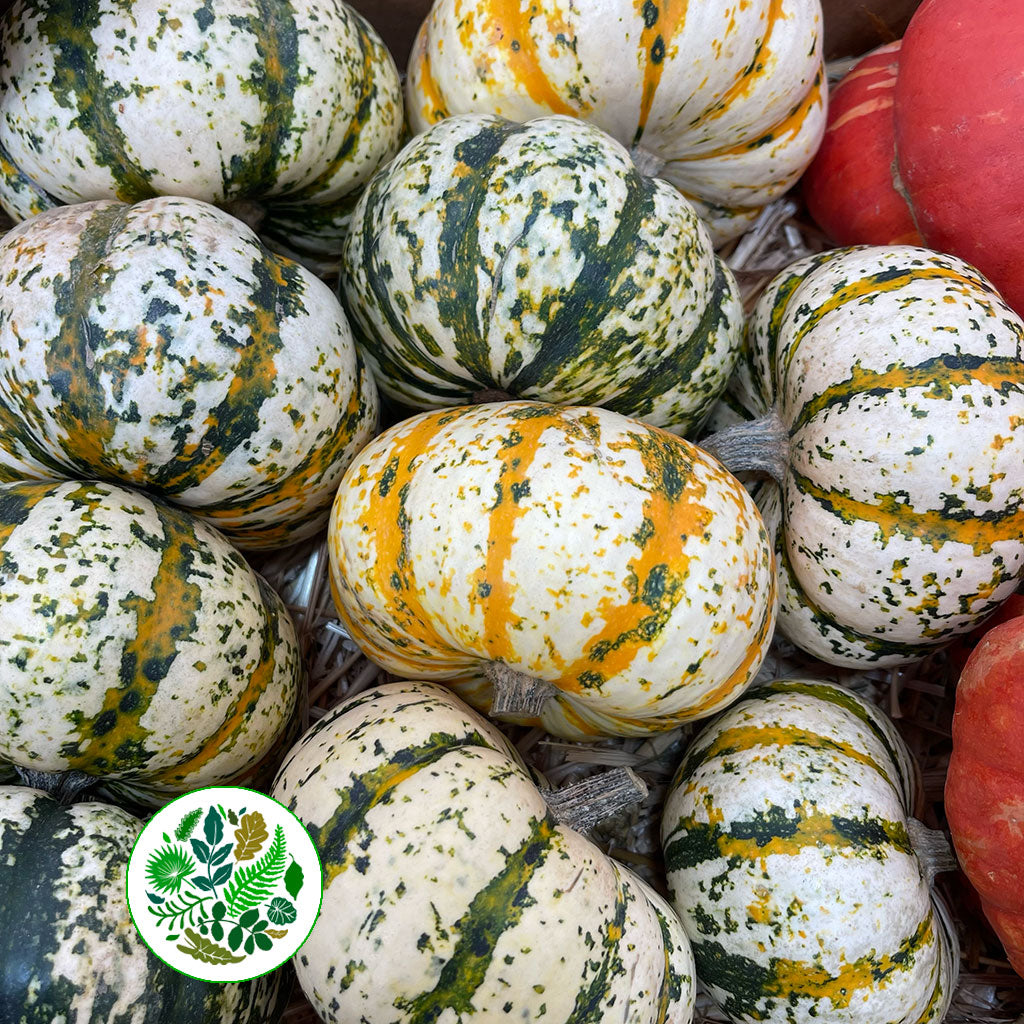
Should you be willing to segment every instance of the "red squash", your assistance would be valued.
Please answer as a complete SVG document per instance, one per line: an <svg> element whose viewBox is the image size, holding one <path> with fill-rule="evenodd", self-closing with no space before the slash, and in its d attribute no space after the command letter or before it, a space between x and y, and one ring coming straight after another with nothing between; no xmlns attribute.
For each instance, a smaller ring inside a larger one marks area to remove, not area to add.
<svg viewBox="0 0 1024 1024"><path fill-rule="evenodd" d="M986 274L1016 311L1024 310L1024 44L1024 5L1018 0L926 0L915 13L904 36L894 98L896 148L899 174L927 246L960 256Z"/></svg>
<svg viewBox="0 0 1024 1024"><path fill-rule="evenodd" d="M815 157L802 178L802 191L808 210L830 239L839 245L904 243L923 245L906 201L894 186L894 133L893 98L900 47L899 41L876 48L856 63L831 91L825 135Z"/></svg>
<svg viewBox="0 0 1024 1024"><path fill-rule="evenodd" d="M1013 969L1024 978L1024 768L1021 757L1024 746L1024 616L1019 616L989 629L968 660L958 685L953 723L953 749L945 789L945 805L953 842L963 870L980 895L987 918L1002 941Z"/></svg>

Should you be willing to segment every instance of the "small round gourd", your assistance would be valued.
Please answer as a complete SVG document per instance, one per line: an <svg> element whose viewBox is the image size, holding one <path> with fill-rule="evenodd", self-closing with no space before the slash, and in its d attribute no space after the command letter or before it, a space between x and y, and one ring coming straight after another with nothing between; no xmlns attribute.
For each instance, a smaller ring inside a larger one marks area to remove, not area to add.
<svg viewBox="0 0 1024 1024"><path fill-rule="evenodd" d="M271 5L250 0L137 0L129 5L67 4L52 0L19 0L5 13L0 40L0 204L17 220L56 205L110 198L132 203L159 195L181 195L216 203L243 202L250 210L280 204L317 211L355 192L397 151L403 122L402 98L396 66L376 31L347 4L330 0L279 0ZM289 240L301 248L301 224Z"/></svg>
<svg viewBox="0 0 1024 1024"><path fill-rule="evenodd" d="M172 969L147 948L129 913L125 879L130 852L144 822L119 808L98 801L63 805L39 789L0 785L0 955L0 1018L4 1021L73 1021L77 1024L110 1024L122 1021L147 1024L274 1024L282 1018L291 985L281 969L247 982L232 984L202 982Z"/></svg>
<svg viewBox="0 0 1024 1024"><path fill-rule="evenodd" d="M230 781L262 760L289 727L303 671L293 624L279 597L220 535L187 514L139 493L106 483L65 481L0 484L0 760L10 760L31 783L60 789L103 779L113 788L124 782L135 800L160 803L181 792Z"/></svg>
<svg viewBox="0 0 1024 1024"><path fill-rule="evenodd" d="M961 260L914 246L837 249L799 260L777 276L762 295L748 324L747 353L729 387L739 404L758 420L700 442L735 472L759 467L776 477L762 491L761 509L775 537L780 579L780 630L802 649L829 663L895 665L921 658L976 626L1016 589L1024 570L1024 322L1006 306L989 282Z"/></svg>
<svg viewBox="0 0 1024 1024"><path fill-rule="evenodd" d="M670 182L693 202L718 244L743 232L764 204L783 194L795 182L816 151L824 126L827 89L822 64L820 0L746 0L742 3L639 3L632 0L591 0L585 6L561 0L537 0L527 5L496 0L436 0L421 28L411 53L406 84L407 118L416 133L442 118L469 112L493 113L519 122L551 113L587 120L629 147L639 167Z"/></svg>
<svg viewBox="0 0 1024 1024"><path fill-rule="evenodd" d="M348 460L377 430L378 400L375 384L356 350L344 312L329 287L300 265L268 251L246 225L205 202L160 196L132 205L105 200L57 208L16 225L0 242L0 275L6 283L0 304L0 479L102 476L153 491L205 518L243 548L275 547L313 535L326 521L330 502Z"/></svg>
<svg viewBox="0 0 1024 1024"><path fill-rule="evenodd" d="M811 680L783 680L750 690L694 739L671 784L662 816L662 839L670 897L693 944L698 977L733 1022L775 1024L813 1020L822 1024L876 1024L880 1021L941 1022L956 987L959 949L951 918L931 884L935 873L956 866L944 838L908 816L918 780L912 756L896 730L877 707L843 687Z"/></svg>
<svg viewBox="0 0 1024 1024"><path fill-rule="evenodd" d="M540 117L523 124L480 113L448 118L412 140L374 179L359 201L342 258L342 295L355 332L370 361L376 381L390 397L417 410L469 403L478 392L499 391L510 397L605 407L684 434L700 422L724 387L738 357L743 314L735 279L714 253L706 231L691 206L673 187L637 172L623 146L595 127L563 116Z"/></svg>
<svg viewBox="0 0 1024 1024"><path fill-rule="evenodd" d="M710 714L731 702L756 675L771 640L775 615L775 572L768 539L754 503L737 480L699 449L679 437L601 408L505 402L420 414L391 427L363 449L342 480L332 511L328 538L333 596L343 622L367 656L399 677L444 680L474 706L575 740L604 735L646 735Z"/></svg>
<svg viewBox="0 0 1024 1024"><path fill-rule="evenodd" d="M507 738L443 687L419 682L388 684L347 699L309 729L287 757L271 793L301 819L317 847L325 871L321 915L294 961L300 984L324 1022L409 1023L431 1020L548 1020L556 1024L585 1020L622 1020L629 1024L690 1024L694 999L692 958L679 922L662 897L555 815Z"/></svg>

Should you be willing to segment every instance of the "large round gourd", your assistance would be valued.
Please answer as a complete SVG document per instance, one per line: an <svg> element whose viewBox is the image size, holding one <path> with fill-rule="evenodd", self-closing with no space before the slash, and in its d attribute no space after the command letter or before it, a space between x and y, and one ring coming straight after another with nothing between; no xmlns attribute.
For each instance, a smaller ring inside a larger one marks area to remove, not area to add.
<svg viewBox="0 0 1024 1024"><path fill-rule="evenodd" d="M323 1021L405 1024L434 1020L547 1020L555 1024L613 1019L630 1024L689 1024L693 1011L693 964L686 936L663 898L554 815L507 738L443 687L423 682L390 684L358 695L338 706L308 730L285 762L271 794L301 818L322 857L325 883L321 914L294 962L300 983Z"/></svg>
<svg viewBox="0 0 1024 1024"><path fill-rule="evenodd" d="M949 1005L957 981L958 945L948 911L930 885L935 872L954 866L944 839L909 817L916 784L915 765L902 739L881 711L851 691L828 683L783 680L752 689L695 738L673 780L663 810L662 837L670 896L692 942L699 978L736 1024L790 1024L795 1020L834 1024L938 1024Z"/></svg>
<svg viewBox="0 0 1024 1024"><path fill-rule="evenodd" d="M591 122L631 149L639 166L673 184L691 200L709 224L716 245L743 232L764 204L786 192L814 155L824 127L827 88L822 67L820 0L752 0L738 4L701 0L636 3L632 0L595 0L583 6L563 0L538 0L527 5L499 0L436 0L418 35L410 58L406 89L408 121L417 133L444 117L470 112L494 113L520 122L546 114L563 114Z"/></svg>
<svg viewBox="0 0 1024 1024"><path fill-rule="evenodd" d="M543 117L521 124L489 115L469 114L446 119L412 140L362 194L343 255L341 286L353 327L384 392L416 410L462 404L481 391L497 390L515 398L607 407L683 433L698 425L724 387L738 357L744 315L734 277L714 253L706 231L688 202L671 186L637 172L624 148L596 127L565 117Z"/></svg>
<svg viewBox="0 0 1024 1024"><path fill-rule="evenodd" d="M762 488L761 508L776 537L780 582L780 631L813 656L834 664L896 665L921 658L976 626L1018 587L1024 562L1024 322L1006 306L989 282L963 261L914 246L838 249L799 260L776 277L764 292L748 324L748 352L729 388L759 424L702 441L736 472L757 464L778 479Z"/></svg>
<svg viewBox="0 0 1024 1024"><path fill-rule="evenodd" d="M945 806L953 842L965 874L980 895L985 915L1002 941L1011 966L1024 978L1024 781L1020 767L1020 752L1024 738L1024 704L1020 686L1024 673L1024 608L1018 608L1017 615L988 629L968 659L958 681L952 727L953 747L945 782Z"/></svg>
<svg viewBox="0 0 1024 1024"><path fill-rule="evenodd" d="M130 915L126 897L125 879L129 855L143 822L120 808L97 802L62 805L42 791L28 787L0 786L0 955L0 1019L6 1022L73 1022L77 1024L167 1024L274 1024L282 1018L290 986L282 970L239 984L207 984L170 968L146 947Z"/></svg>
<svg viewBox="0 0 1024 1024"><path fill-rule="evenodd" d="M741 484L699 449L674 435L604 409L509 401L418 415L390 428L367 446L345 474L332 510L328 537L333 591L340 617L368 657L400 677L445 680L472 704L569 738L646 734L713 713L733 700L756 675L772 636L776 599L772 553L760 516Z"/></svg>
<svg viewBox="0 0 1024 1024"><path fill-rule="evenodd" d="M268 548L311 536L325 524L330 502L348 460L377 430L378 400L375 385L356 350L344 312L329 287L300 265L268 251L244 224L207 203L174 197L160 197L131 205L106 200L60 207L17 225L0 241L0 422L0 479L102 476L157 492L208 520L243 548Z"/></svg>
<svg viewBox="0 0 1024 1024"><path fill-rule="evenodd" d="M0 484L0 756L33 773L73 773L82 784L94 779L127 784L133 798L159 803L182 791L228 782L261 760L288 729L303 669L293 624L279 597L219 534L182 512L127 489L103 483L67 481ZM60 786L60 776L42 781Z"/></svg>
<svg viewBox="0 0 1024 1024"><path fill-rule="evenodd" d="M347 4L333 0L280 0L271 4L248 0L143 0L126 5L39 0L18 0L6 14L0 37L0 204L18 220L54 205L108 198L134 202L160 195L181 195L216 203L245 200L248 205L281 204L295 221L298 208L330 208L360 188L397 150L404 119L396 65L375 30Z"/></svg>

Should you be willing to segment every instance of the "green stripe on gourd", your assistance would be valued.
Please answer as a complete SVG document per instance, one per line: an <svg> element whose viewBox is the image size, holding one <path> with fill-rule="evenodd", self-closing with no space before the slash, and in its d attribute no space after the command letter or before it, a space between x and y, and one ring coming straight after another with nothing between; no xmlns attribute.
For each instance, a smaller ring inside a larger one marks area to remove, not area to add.
<svg viewBox="0 0 1024 1024"><path fill-rule="evenodd" d="M286 977L280 970L242 984L210 984L188 977L168 967L148 950L131 920L124 893L128 857L143 822L119 808L98 802L62 805L37 789L0 785L0 886L5 895L0 910L0 1018L13 1024L48 1024L59 1019L83 1024L103 1024L130 1020L139 1024L275 1024L283 1014L290 990Z"/></svg>
<svg viewBox="0 0 1024 1024"><path fill-rule="evenodd" d="M154 804L195 786L225 783L259 762L285 732L295 706L302 669L293 626L280 599L221 536L183 512L153 502L143 494L103 483L15 483L0 487L0 646L7 669L7 684L0 698L0 755L22 769L55 774L54 785L60 785L60 773L81 773L96 779L123 780Z"/></svg>
<svg viewBox="0 0 1024 1024"><path fill-rule="evenodd" d="M9 283L0 306L0 480L45 476L106 477L149 488L195 511L245 547L267 547L313 534L325 521L330 500L349 460L376 430L378 404L375 386L356 348L341 306L326 285L296 263L270 253L247 228L213 207L188 199L160 198L132 206L103 202L53 210L15 228L0 245L0 267Z"/></svg>
<svg viewBox="0 0 1024 1024"><path fill-rule="evenodd" d="M742 317L735 280L715 254L691 207L662 182L637 172L623 149L597 129L561 117L540 118L522 125L485 115L467 115L442 122L414 140L373 179L357 206L343 258L342 296L383 390L398 401L424 409L469 402L477 392L494 389L513 396L605 406L681 432L702 421L736 361Z"/></svg>
<svg viewBox="0 0 1024 1024"><path fill-rule="evenodd" d="M500 732L443 688L426 682L383 685L339 706L309 730L290 751L272 791L301 818L319 848L325 867L324 908L312 934L295 960L301 985L325 1020L346 1020L349 1014L427 1024L453 1014L464 1020L511 1014L597 1024L615 1011L631 1024L686 1024L692 1013L692 959L679 923L663 900L564 824L548 807L517 754Z"/></svg>
<svg viewBox="0 0 1024 1024"><path fill-rule="evenodd" d="M699 977L731 1020L784 1024L794 1017L876 1024L877 1020L940 1021L955 989L957 948L943 904L928 893L935 873L956 866L945 840L908 816L916 790L915 764L903 741L877 708L843 687L811 680L780 680L749 691L695 739L670 786L662 818L662 843L671 898L693 943Z"/></svg>
<svg viewBox="0 0 1024 1024"><path fill-rule="evenodd" d="M780 484L761 483L757 501L769 520L768 504L777 505L776 553L780 579L780 628L797 645L829 663L895 665L918 659L972 628L1012 593L1024 573L1024 486L1017 468L1024 457L1024 325L973 267L954 258L915 247L838 249L799 261L776 278L761 298L749 323L743 367L734 380L733 403L756 418L724 429L700 442L735 472L766 469Z"/></svg>

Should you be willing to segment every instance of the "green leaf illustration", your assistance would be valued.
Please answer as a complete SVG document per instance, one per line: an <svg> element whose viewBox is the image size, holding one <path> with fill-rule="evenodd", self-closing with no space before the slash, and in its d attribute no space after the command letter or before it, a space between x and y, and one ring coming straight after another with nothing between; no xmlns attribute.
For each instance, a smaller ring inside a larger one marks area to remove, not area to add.
<svg viewBox="0 0 1024 1024"><path fill-rule="evenodd" d="M266 952L272 948L272 939L265 933L257 933L252 936L256 946Z"/></svg>
<svg viewBox="0 0 1024 1024"><path fill-rule="evenodd" d="M286 937L288 933L288 929L276 929L266 928L266 934L274 938L282 938Z"/></svg>
<svg viewBox="0 0 1024 1024"><path fill-rule="evenodd" d="M275 924L290 924L296 920L297 912L295 906L290 902L282 897L275 897L270 903L266 913L269 920Z"/></svg>
<svg viewBox="0 0 1024 1024"><path fill-rule="evenodd" d="M239 821L238 817L233 809L228 809L227 815L229 823L233 826L238 825Z"/></svg>
<svg viewBox="0 0 1024 1024"><path fill-rule="evenodd" d="M211 855L210 847L202 841L193 837L190 841L193 851L198 861L205 864L209 862Z"/></svg>
<svg viewBox="0 0 1024 1024"><path fill-rule="evenodd" d="M219 867L212 877L212 881L215 886L220 885L227 881L234 869L234 864L229 863Z"/></svg>
<svg viewBox="0 0 1024 1024"><path fill-rule="evenodd" d="M304 879L302 868L293 857L291 864L285 874L284 879L285 889L294 901L302 887Z"/></svg>
<svg viewBox="0 0 1024 1024"><path fill-rule="evenodd" d="M151 887L159 892L168 893L177 893L186 877L195 869L196 863L182 846L166 846L151 853L146 865L146 880Z"/></svg>
<svg viewBox="0 0 1024 1024"><path fill-rule="evenodd" d="M209 863L214 866L224 861L231 852L233 844L229 842L219 847L212 855Z"/></svg>
<svg viewBox="0 0 1024 1024"><path fill-rule="evenodd" d="M185 928L184 933L193 946L178 945L176 949L202 962L213 964L235 963L244 960L245 956L235 956L231 951L220 946L210 939L206 939L190 928Z"/></svg>
<svg viewBox="0 0 1024 1024"><path fill-rule="evenodd" d="M222 841L224 832L223 827L223 817L218 813L217 809L211 806L204 821L204 832L208 843L211 849L215 847Z"/></svg>
<svg viewBox="0 0 1024 1024"><path fill-rule="evenodd" d="M186 841L191 835L202 816L202 808L197 808L185 815L175 830L175 837L180 841Z"/></svg>
<svg viewBox="0 0 1024 1024"><path fill-rule="evenodd" d="M250 935L246 939L243 947L246 954L252 954L255 947L254 936Z"/></svg>
<svg viewBox="0 0 1024 1024"><path fill-rule="evenodd" d="M218 942L223 940L224 934L224 929L222 923L219 921L214 921L210 926L210 933L212 938Z"/></svg>
<svg viewBox="0 0 1024 1024"><path fill-rule="evenodd" d="M286 851L284 830L279 824L275 829L274 840L262 857L251 864L238 868L233 878L224 891L224 898L228 908L228 917L238 917L241 912L258 906L268 900L285 870Z"/></svg>
<svg viewBox="0 0 1024 1024"><path fill-rule="evenodd" d="M240 916L238 923L244 928L250 929L259 917L259 912L258 907L247 911Z"/></svg>
<svg viewBox="0 0 1024 1024"><path fill-rule="evenodd" d="M228 935L228 943L232 951L237 950L242 943L243 935L243 931L241 927L236 925Z"/></svg>
<svg viewBox="0 0 1024 1024"><path fill-rule="evenodd" d="M148 907L149 912L157 919L157 925L167 923L169 928L184 927L186 917L189 923L195 923L196 915L200 911L201 905L212 897L204 896L189 902L189 895L182 895L179 903L169 900L160 907Z"/></svg>
<svg viewBox="0 0 1024 1024"><path fill-rule="evenodd" d="M234 832L237 843L234 856L236 860L240 862L254 859L269 836L264 818L259 812L254 811L243 816L239 827Z"/></svg>

